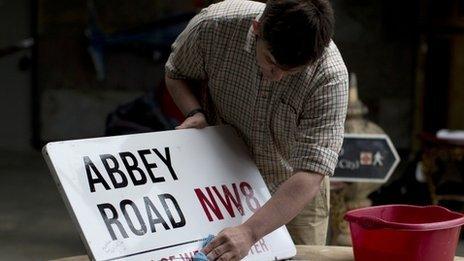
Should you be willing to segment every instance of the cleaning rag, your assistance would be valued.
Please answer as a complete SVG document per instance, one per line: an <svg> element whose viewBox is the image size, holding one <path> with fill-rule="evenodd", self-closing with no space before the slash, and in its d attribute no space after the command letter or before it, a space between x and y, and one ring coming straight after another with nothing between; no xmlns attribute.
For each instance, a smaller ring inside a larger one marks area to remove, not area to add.
<svg viewBox="0 0 464 261"><path fill-rule="evenodd" d="M208 261L208 259L206 255L202 252L200 251L196 253L193 258L193 261ZM210 234L211 235L208 235L202 245L202 248L209 244L214 238L214 236Z"/></svg>

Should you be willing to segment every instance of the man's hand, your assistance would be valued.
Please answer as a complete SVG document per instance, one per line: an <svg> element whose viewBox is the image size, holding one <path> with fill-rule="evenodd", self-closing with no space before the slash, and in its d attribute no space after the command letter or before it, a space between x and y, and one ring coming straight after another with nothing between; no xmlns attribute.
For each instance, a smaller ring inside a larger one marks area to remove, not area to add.
<svg viewBox="0 0 464 261"><path fill-rule="evenodd" d="M203 113L199 112L190 117L186 118L183 123L175 128L176 129L185 129L192 128L201 129L208 126L205 116Z"/></svg>
<svg viewBox="0 0 464 261"><path fill-rule="evenodd" d="M252 230L243 225L238 226L224 229L201 251L206 254L209 260L240 260L246 256L254 243L255 239L253 237Z"/></svg>

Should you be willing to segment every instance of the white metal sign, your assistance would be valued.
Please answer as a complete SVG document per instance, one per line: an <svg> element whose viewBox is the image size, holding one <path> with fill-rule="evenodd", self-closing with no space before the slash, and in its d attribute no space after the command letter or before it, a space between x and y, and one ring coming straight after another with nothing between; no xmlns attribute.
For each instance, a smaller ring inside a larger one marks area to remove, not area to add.
<svg viewBox="0 0 464 261"><path fill-rule="evenodd" d="M190 260L208 234L216 234L224 228L241 224L271 197L269 192L258 170L250 158L245 147L232 128L223 126L221 127L210 127L200 130L193 129L49 143L45 146L43 153L58 185L71 215L78 226L91 258L98 260ZM296 255L296 249L284 225L257 242L251 249L245 260L271 260L287 258Z"/></svg>

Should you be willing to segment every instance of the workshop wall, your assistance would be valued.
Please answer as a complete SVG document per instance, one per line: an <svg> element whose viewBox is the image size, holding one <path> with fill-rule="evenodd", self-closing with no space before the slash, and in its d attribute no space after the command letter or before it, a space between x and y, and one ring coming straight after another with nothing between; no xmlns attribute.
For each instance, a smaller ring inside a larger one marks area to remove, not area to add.
<svg viewBox="0 0 464 261"><path fill-rule="evenodd" d="M19 68L19 61L31 53L26 50L5 56L0 59L0 136L0 149L19 150L30 150L31 132L31 107L30 86L31 76L29 71L21 71ZM30 0L17 0L15 1L0 1L0 46L9 46L15 44L19 41L30 36Z"/></svg>
<svg viewBox="0 0 464 261"><path fill-rule="evenodd" d="M418 9L416 1L402 1L398 0L388 1L356 0L333 0L336 17L335 41L341 51L349 71L357 74L360 99L368 106L370 112L367 117L379 124L391 138L394 144L401 149L410 147L414 104L414 63L417 32L415 26Z"/></svg>
<svg viewBox="0 0 464 261"><path fill-rule="evenodd" d="M38 47L38 82L40 94L40 140L45 141L100 136L104 134L106 116L119 105L126 103L149 91L154 91L163 78L164 60L153 49L150 37L157 38L156 33L142 35L154 28L151 24L170 14L196 11L195 1L152 1L144 0L132 1L106 0L86 1L72 0L68 1L40 0L38 7L38 28L40 36Z"/></svg>
<svg viewBox="0 0 464 261"><path fill-rule="evenodd" d="M72 0L63 2L55 0L39 0L38 5L38 27L40 38L38 42L39 58L38 85L40 92L40 129L42 141L97 136L103 135L105 118L117 105L127 102L157 86L162 79L163 63L156 63L156 54L143 51L136 52L122 48L108 51L105 55L105 79L98 81L94 60L88 51L89 39L85 34L89 21L89 12L85 1ZM380 125L391 137L397 148L409 148L411 140L412 114L414 107L415 14L418 9L414 1L333 0L337 21L335 40L341 51L350 72L357 72L360 97L370 109L369 118ZM136 5L131 1L101 1L95 1L99 27L105 33L129 30L140 25L149 24L164 14L171 12L186 12L196 10L212 1L188 0L169 1L169 5L162 1L138 0ZM17 70L14 66L19 55L1 59L0 65L8 77L1 77L0 84L8 88L7 95L1 95L1 112L12 128L0 129L0 144L7 146L21 143L20 147L26 147L30 140L30 88L28 74ZM20 9L1 8L4 21L17 21L17 28L23 28L23 34L9 36L12 42L27 36L29 32L29 8L27 0L4 2ZM2 32L19 33L21 29L16 30L8 23L2 23ZM7 38L1 37L2 44ZM23 102L16 102L20 97Z"/></svg>

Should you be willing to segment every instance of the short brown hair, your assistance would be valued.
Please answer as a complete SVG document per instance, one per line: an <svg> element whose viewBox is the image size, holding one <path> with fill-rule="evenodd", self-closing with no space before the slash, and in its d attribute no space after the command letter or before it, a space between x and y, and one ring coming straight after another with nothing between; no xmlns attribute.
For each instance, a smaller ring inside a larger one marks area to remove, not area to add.
<svg viewBox="0 0 464 261"><path fill-rule="evenodd" d="M312 63L321 57L326 47L328 46L333 35L334 21L333 10L330 3L326 0L268 0L264 11L260 21L262 25L262 36L268 45L271 53L274 57L279 65L285 68L292 68Z"/></svg>

